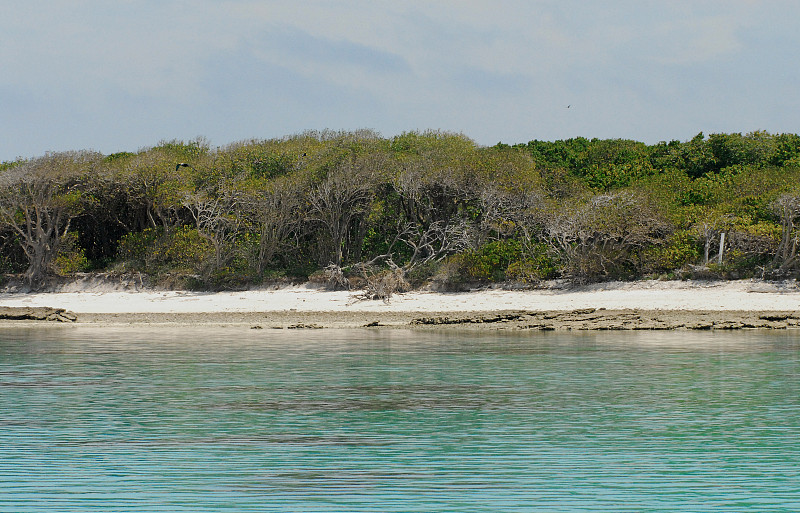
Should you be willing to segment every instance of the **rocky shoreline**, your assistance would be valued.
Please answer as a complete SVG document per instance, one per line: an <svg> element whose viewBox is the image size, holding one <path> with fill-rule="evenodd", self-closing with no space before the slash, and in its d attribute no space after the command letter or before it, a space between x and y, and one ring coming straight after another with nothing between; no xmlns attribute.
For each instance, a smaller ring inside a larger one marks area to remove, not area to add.
<svg viewBox="0 0 800 513"><path fill-rule="evenodd" d="M64 308L40 307L14 307L0 306L0 320L21 321L44 321L67 322L75 322L78 318L74 313L66 311Z"/></svg>
<svg viewBox="0 0 800 513"><path fill-rule="evenodd" d="M134 313L89 313L75 314L62 309L41 307L19 308L0 307L0 319L5 324L18 325L24 321L52 324L58 322L76 326L219 326L255 329L348 329L357 328L380 329L389 328L439 330L448 329L496 331L645 330L728 330L751 329L795 329L800 327L800 311L732 311L654 310L587 308L564 311L497 311L456 313L452 312L313 312L291 311L252 312Z"/></svg>
<svg viewBox="0 0 800 513"><path fill-rule="evenodd" d="M775 311L771 312L734 311L633 310L612 310L588 308L569 311L514 312L477 316L462 316L424 317L411 322L415 325L440 326L456 326L489 325L501 329L550 331L555 330L676 330L681 329L696 330L777 329L800 328L800 312Z"/></svg>

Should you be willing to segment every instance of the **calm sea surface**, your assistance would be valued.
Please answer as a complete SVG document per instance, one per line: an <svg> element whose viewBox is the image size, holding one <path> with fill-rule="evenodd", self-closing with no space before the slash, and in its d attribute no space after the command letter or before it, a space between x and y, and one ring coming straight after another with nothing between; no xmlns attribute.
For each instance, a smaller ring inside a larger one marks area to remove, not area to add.
<svg viewBox="0 0 800 513"><path fill-rule="evenodd" d="M353 330L285 331L232 329L97 329L62 327L0 330L0 512L168 511L420 511L795 512L800 511L800 336L797 332L528 334L520 335Z"/></svg>

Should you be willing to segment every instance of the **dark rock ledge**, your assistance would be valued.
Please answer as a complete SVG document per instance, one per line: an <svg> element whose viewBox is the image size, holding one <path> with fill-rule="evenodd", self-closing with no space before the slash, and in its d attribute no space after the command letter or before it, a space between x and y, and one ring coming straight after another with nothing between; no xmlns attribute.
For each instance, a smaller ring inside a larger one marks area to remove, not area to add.
<svg viewBox="0 0 800 513"><path fill-rule="evenodd" d="M531 330L672 330L680 329L697 330L774 329L800 328L800 312L707 311L622 310L593 309L589 308L569 311L515 312L487 315L467 316L463 315L428 317L420 317L411 321L411 325L436 327L455 326L467 327L489 325L496 329Z"/></svg>
<svg viewBox="0 0 800 513"><path fill-rule="evenodd" d="M14 307L0 306L0 320L26 320L45 321L68 322L74 322L78 319L75 314L62 308L42 307Z"/></svg>

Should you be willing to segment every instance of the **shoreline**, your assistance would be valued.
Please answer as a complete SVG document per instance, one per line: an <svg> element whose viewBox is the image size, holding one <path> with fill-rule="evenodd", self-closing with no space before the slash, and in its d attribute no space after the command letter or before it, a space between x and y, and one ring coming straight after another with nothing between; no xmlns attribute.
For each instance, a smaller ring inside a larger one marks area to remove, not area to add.
<svg viewBox="0 0 800 513"><path fill-rule="evenodd" d="M800 327L800 290L795 282L761 282L754 279L724 282L706 282L660 281L603 283L565 289L510 290L488 289L459 293L416 291L393 296L390 301L355 301L352 292L320 290L307 285L235 292L201 293L178 291L133 291L99 287L71 288L60 293L0 293L0 307L10 311L41 308L62 309L68 313L60 322L2 319L0 327L36 325L107 326L227 326L251 329L382 328L496 330L643 330L706 329L783 329Z"/></svg>
<svg viewBox="0 0 800 513"><path fill-rule="evenodd" d="M454 312L387 312L383 313L290 311L274 312L137 313L119 314L81 314L77 322L70 325L107 327L162 326L186 327L195 326L207 326L273 330L294 329L392 329L509 331L666 330L800 329L800 311L698 311L676 310L612 310L588 308L568 311L520 311Z"/></svg>

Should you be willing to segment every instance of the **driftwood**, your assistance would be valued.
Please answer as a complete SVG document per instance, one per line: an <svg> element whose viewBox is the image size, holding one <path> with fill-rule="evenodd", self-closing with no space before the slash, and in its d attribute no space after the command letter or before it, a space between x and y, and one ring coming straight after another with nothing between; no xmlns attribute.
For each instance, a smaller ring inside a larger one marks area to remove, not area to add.
<svg viewBox="0 0 800 513"><path fill-rule="evenodd" d="M42 307L14 307L0 306L0 320L30 320L45 321L68 322L74 322L78 319L75 314L62 308Z"/></svg>

